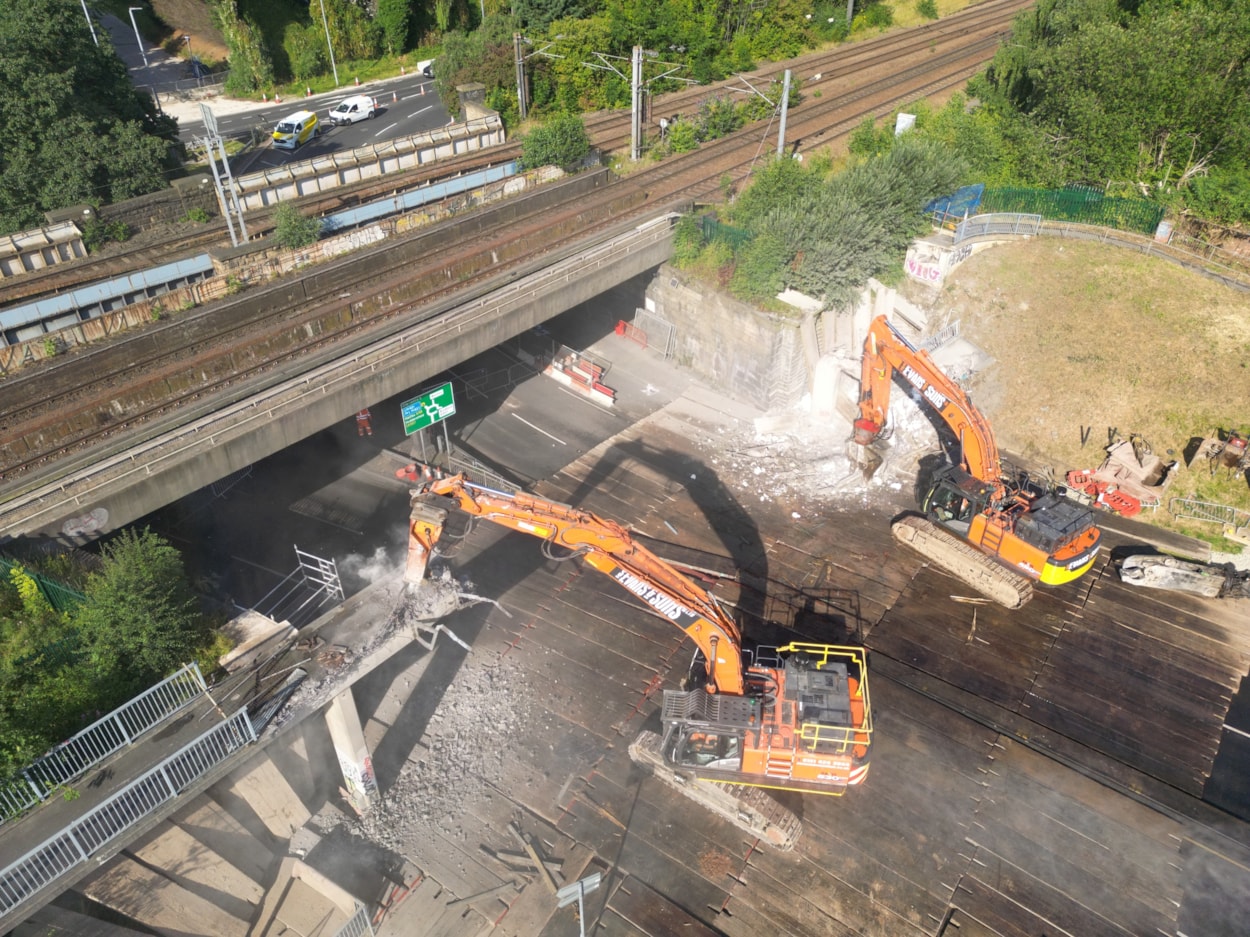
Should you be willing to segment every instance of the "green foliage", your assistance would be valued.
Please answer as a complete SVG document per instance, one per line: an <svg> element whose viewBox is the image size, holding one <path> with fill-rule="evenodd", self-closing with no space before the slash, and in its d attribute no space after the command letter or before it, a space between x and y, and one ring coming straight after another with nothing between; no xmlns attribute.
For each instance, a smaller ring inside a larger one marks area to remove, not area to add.
<svg viewBox="0 0 1250 937"><path fill-rule="evenodd" d="M205 209L198 207L193 207L186 212L181 221L185 223L195 223L202 224L210 221L210 216Z"/></svg>
<svg viewBox="0 0 1250 937"><path fill-rule="evenodd" d="M852 24L852 31L873 29L878 30L885 30L893 24L893 9L885 3L879 1L870 3L854 16Z"/></svg>
<svg viewBox="0 0 1250 937"><path fill-rule="evenodd" d="M289 67L289 77L299 81L306 81L329 70L328 52L324 32L320 24L309 23L305 24L289 23L284 31L282 45Z"/></svg>
<svg viewBox="0 0 1250 937"><path fill-rule="evenodd" d="M90 254L111 242L123 243L130 237L130 231L126 224L120 220L109 222L102 221L94 211L81 226L83 243Z"/></svg>
<svg viewBox="0 0 1250 937"><path fill-rule="evenodd" d="M42 346L45 357L50 358L54 357L60 353L61 347L57 339L49 335L42 340Z"/></svg>
<svg viewBox="0 0 1250 937"><path fill-rule="evenodd" d="M1192 198L1194 210L1217 211L1229 222L1250 220L1243 200L1236 196L1248 171L1244 154L1250 150L1250 7L1221 0L1156 0L1127 4L1109 0L1043 0L1031 13L1016 20L1011 39L1001 47L986 75L969 86L1003 126L991 133L1013 151L996 162L1013 176L999 181L1027 185L1057 186L1082 181L1116 192L1142 194L1184 207ZM1232 198L1209 198L1211 192L1230 193ZM1198 184L1207 177L1220 180L1213 186Z"/></svg>
<svg viewBox="0 0 1250 937"><path fill-rule="evenodd" d="M377 0L375 22L380 30L383 44L388 54L396 55L406 51L411 17L410 0Z"/></svg>
<svg viewBox="0 0 1250 937"><path fill-rule="evenodd" d="M82 8L76 0L27 0L0 5L0 84L9 99L0 116L0 232L14 232L44 223L43 212L81 203L99 204L153 191L165 186L165 173L174 167L181 152L175 120L159 114L149 96L137 93L123 64L113 53L105 33L97 47L84 27Z"/></svg>
<svg viewBox="0 0 1250 937"><path fill-rule="evenodd" d="M670 124L666 132L666 140L668 151L672 153L688 152L698 148L701 141L700 129L692 120L680 119Z"/></svg>
<svg viewBox="0 0 1250 937"><path fill-rule="evenodd" d="M565 114L553 117L523 137L521 163L524 168L530 169L548 165L569 168L580 162L590 152L590 141L581 116Z"/></svg>
<svg viewBox="0 0 1250 937"><path fill-rule="evenodd" d="M191 659L196 650L208 644L211 635L185 577L181 556L168 542L146 529L141 532L125 531L101 551L105 562L101 571L88 578L85 603L74 616L98 684L123 699L161 679Z"/></svg>
<svg viewBox="0 0 1250 937"><path fill-rule="evenodd" d="M322 223L317 219L303 215L292 202L282 202L274 212L274 241L278 246L288 249L299 249L311 245L319 239Z"/></svg>
<svg viewBox="0 0 1250 937"><path fill-rule="evenodd" d="M928 226L919 209L932 197L952 189L964 169L946 148L908 134L894 141L888 152L856 162L847 171L830 177L828 162L807 169L792 159L774 160L756 175L733 209L733 224L749 229L757 236L734 257L737 267L732 283L738 295L760 298L771 296L787 285L822 299L829 308L846 304L869 278L897 268L911 239Z"/></svg>
<svg viewBox="0 0 1250 937"><path fill-rule="evenodd" d="M186 584L179 553L160 538L146 532L123 534L104 550L101 561L85 555L34 556L44 575L58 573L65 582L84 583L86 599L66 614L52 610L26 567L18 567L0 579L0 777L11 774L99 717L195 657L206 659L205 674L215 669L215 653L229 642L215 637Z"/></svg>
<svg viewBox="0 0 1250 937"><path fill-rule="evenodd" d="M673 262L680 268L688 266L697 259L705 244L699 219L695 215L687 214L681 217L674 229L673 237L674 243L674 255Z"/></svg>
<svg viewBox="0 0 1250 937"><path fill-rule="evenodd" d="M254 18L249 15L240 15L237 0L215 0L212 9L214 22L224 39L229 50L230 70L223 88L229 94L246 95L272 86L275 76L271 54L265 40L264 34Z"/></svg>
<svg viewBox="0 0 1250 937"><path fill-rule="evenodd" d="M939 14L935 0L917 0L916 7L917 13L922 17L929 20L938 20Z"/></svg>

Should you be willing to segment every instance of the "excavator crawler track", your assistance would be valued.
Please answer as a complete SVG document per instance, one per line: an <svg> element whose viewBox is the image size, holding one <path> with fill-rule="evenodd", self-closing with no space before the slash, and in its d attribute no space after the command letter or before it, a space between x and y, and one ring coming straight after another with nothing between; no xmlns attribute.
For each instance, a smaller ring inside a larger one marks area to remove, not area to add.
<svg viewBox="0 0 1250 937"><path fill-rule="evenodd" d="M967 542L926 518L918 515L906 515L893 522L892 531L895 539L907 545L974 590L998 604L1011 609L1020 608L1032 598L1033 590L1029 580L1005 567Z"/></svg>
<svg viewBox="0 0 1250 937"><path fill-rule="evenodd" d="M656 778L750 834L781 850L792 850L802 831L801 821L789 810L783 807L764 789L752 786L722 783L701 779L665 763L661 752L662 738L654 732L642 731L628 749L631 759L650 768Z"/></svg>

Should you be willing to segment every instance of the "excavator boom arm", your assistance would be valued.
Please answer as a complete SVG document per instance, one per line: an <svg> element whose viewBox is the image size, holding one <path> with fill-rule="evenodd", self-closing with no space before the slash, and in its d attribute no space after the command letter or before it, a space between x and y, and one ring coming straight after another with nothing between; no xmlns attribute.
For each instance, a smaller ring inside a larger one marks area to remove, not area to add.
<svg viewBox="0 0 1250 937"><path fill-rule="evenodd" d="M421 486L414 490L408 566L404 580L416 584L423 579L428 556L442 533L441 517L431 510L431 495L450 500L465 514L542 539L582 555L587 564L607 575L693 639L707 661L709 689L738 696L744 693L744 670L739 629L717 602L684 574L634 540L627 528L590 513L523 493L509 494L467 482L463 474L434 477L411 465L396 474Z"/></svg>
<svg viewBox="0 0 1250 937"><path fill-rule="evenodd" d="M1000 455L989 424L961 388L936 365L927 353L916 348L882 316L872 321L864 347L861 378L860 417L855 422L855 442L863 446L871 443L885 427L895 370L910 384L949 427L960 443L962 468L976 479L997 485L1001 476Z"/></svg>

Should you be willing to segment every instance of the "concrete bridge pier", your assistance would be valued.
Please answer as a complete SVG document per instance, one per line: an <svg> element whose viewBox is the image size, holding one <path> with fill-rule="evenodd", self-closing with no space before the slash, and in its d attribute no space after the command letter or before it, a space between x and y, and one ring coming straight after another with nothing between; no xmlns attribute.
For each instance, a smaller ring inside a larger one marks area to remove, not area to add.
<svg viewBox="0 0 1250 937"><path fill-rule="evenodd" d="M341 792L357 813L363 815L378 795L378 788L371 757L351 689L348 688L332 700L326 710L325 719L343 775L344 785Z"/></svg>

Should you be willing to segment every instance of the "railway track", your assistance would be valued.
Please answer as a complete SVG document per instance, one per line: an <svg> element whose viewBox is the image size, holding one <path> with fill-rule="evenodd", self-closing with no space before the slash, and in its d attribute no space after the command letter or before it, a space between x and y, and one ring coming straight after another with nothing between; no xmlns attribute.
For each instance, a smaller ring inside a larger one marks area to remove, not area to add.
<svg viewBox="0 0 1250 937"><path fill-rule="evenodd" d="M1031 5L1032 0L990 0L927 25L761 67L751 74L756 85L779 79L788 67L801 82L806 101L792 111L793 115L810 106L816 93L823 95L875 71L918 63L953 44L989 34L1001 34L1019 12ZM165 262L172 256L180 256L229 243L224 221L207 228L174 235L158 244L135 244L66 265L49 268L5 284L5 304L28 301ZM519 157L521 143L513 141L485 152L475 152L406 173L391 175L300 200L304 212L318 216L349 208L450 175L460 175ZM624 110L593 112L584 116L591 143L605 152L626 151L630 142L630 115ZM653 112L666 115L693 112L712 95L733 93L730 87L743 88L742 80L735 79L706 86L686 86L655 98ZM255 238L273 230L266 212L248 216L249 231ZM800 149L807 150L823 143L804 139Z"/></svg>
<svg viewBox="0 0 1250 937"><path fill-rule="evenodd" d="M313 360L376 342L513 278L519 272L548 265L600 233L715 196L726 176L739 185L770 146L765 125L754 125L683 156L645 165L624 178L588 183L576 176L550 191L508 203L309 271L302 278L280 281L68 357L17 374L5 381L0 413L0 444L4 452L0 500L8 500L58 475L279 381L297 359ZM1012 3L973 8L990 12L980 29L965 22L941 45L925 40L918 61L898 67L879 66L877 78L847 62L844 80L860 76L860 84L812 98L790 112L790 132L808 146L825 146L850 132L867 116L878 117L907 102L959 86L992 55Z"/></svg>

